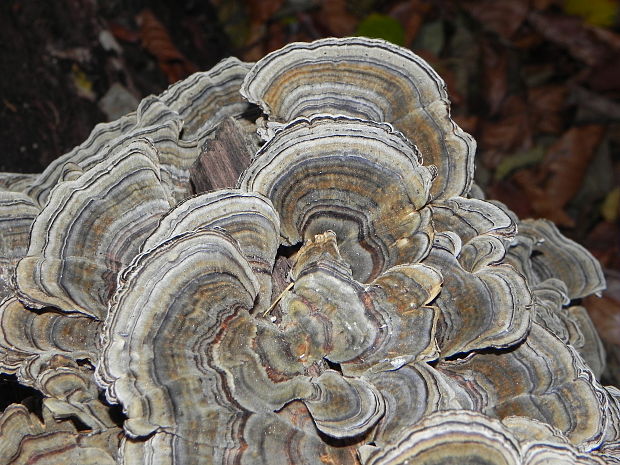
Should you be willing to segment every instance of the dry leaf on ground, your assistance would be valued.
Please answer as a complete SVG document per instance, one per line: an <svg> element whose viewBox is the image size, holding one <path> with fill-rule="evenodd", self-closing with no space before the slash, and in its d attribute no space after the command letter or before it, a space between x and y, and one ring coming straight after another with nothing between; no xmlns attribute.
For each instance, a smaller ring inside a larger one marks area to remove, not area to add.
<svg viewBox="0 0 620 465"><path fill-rule="evenodd" d="M605 131L605 126L591 124L574 127L565 132L561 138L549 148L544 160L536 170L522 170L515 174L514 178L531 201L533 210L537 216L548 218L562 226L569 227L574 226L574 222L563 209L580 189L588 164L593 157Z"/></svg>

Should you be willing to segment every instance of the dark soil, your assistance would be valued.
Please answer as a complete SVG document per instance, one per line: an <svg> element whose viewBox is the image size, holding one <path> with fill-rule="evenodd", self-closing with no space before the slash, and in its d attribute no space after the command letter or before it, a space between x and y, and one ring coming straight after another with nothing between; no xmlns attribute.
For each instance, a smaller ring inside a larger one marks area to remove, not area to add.
<svg viewBox="0 0 620 465"><path fill-rule="evenodd" d="M228 42L217 21L217 17L209 2L144 1L44 0L4 0L0 5L0 125L0 171L41 172L51 161L83 141L95 125L107 119L97 103L114 82L122 84L139 99L151 93L159 93L167 87L168 81L152 56L145 52L138 37L132 41L117 41L122 48L121 53L105 49L99 37L101 33L115 26L138 32L135 16L147 5L164 25L183 54L200 69L208 69L231 52Z"/></svg>

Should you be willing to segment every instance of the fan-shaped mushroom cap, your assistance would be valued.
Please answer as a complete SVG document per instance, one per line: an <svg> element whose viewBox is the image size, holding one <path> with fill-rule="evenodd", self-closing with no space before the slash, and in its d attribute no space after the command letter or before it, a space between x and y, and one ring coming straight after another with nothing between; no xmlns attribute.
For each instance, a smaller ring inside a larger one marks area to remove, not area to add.
<svg viewBox="0 0 620 465"><path fill-rule="evenodd" d="M483 200L455 197L441 201L434 201L431 205L434 227L436 232L452 232L458 234L463 244L480 235L491 235L510 242L515 235L517 228L515 223L505 211L496 205Z"/></svg>
<svg viewBox="0 0 620 465"><path fill-rule="evenodd" d="M512 264L524 274L532 285L539 283L549 278L558 278L566 284L569 299L574 299L600 293L605 287L605 280L600 264L585 248L562 235L554 224L547 220L539 219L537 220L524 220L519 223L518 228L519 232L516 239L508 250L506 260Z"/></svg>
<svg viewBox="0 0 620 465"><path fill-rule="evenodd" d="M269 305L271 294L271 274L279 243L280 220L269 199L255 193L248 193L237 190L225 189L191 197L182 202L161 218L158 226L144 243L143 250L147 250L162 242L182 233L205 227L223 229L237 241L245 257L248 261L260 284L259 301L255 311L265 310Z"/></svg>
<svg viewBox="0 0 620 465"><path fill-rule="evenodd" d="M305 403L308 408L317 427L323 433L336 438L358 436L369 430L384 415L384 405L383 398L373 385L362 379L346 378L334 371L328 369L312 382L317 392L310 398L306 399Z"/></svg>
<svg viewBox="0 0 620 465"><path fill-rule="evenodd" d="M592 373L572 347L564 345L559 339L537 324L533 322L530 333L524 341L511 351L483 354L474 353L464 359L440 362L436 367L447 375L453 377L470 392L470 397L484 399L484 403L479 407L483 413L501 418L512 415L520 415L540 420L554 426L569 438L572 443L587 451L601 445L606 421L607 403L602 387L597 383Z"/></svg>
<svg viewBox="0 0 620 465"><path fill-rule="evenodd" d="M403 366L395 370L369 374L363 376L376 387L384 398L385 406L385 414L378 424L373 433L372 440L380 447L396 440L402 431L415 425L426 417L437 411L460 409L474 410L476 404L462 386L441 372L424 363L411 364Z"/></svg>
<svg viewBox="0 0 620 465"><path fill-rule="evenodd" d="M20 298L32 307L55 306L65 311L76 311L99 318L105 317L107 303L116 285L116 274L136 255L145 239L156 226L160 216L169 210L172 200L161 184L156 151L150 143L144 140L137 140L87 171L75 180L62 182L57 185L45 207L33 223L28 255L17 264L16 277Z"/></svg>
<svg viewBox="0 0 620 465"><path fill-rule="evenodd" d="M36 313L27 309L15 298L9 298L0 304L0 371L6 373L15 373L31 359L46 354L63 354L77 359L84 358L97 359L97 352L98 332L101 323L89 318L77 314L69 315L52 312Z"/></svg>
<svg viewBox="0 0 620 465"><path fill-rule="evenodd" d="M381 40L354 37L342 39L330 38L308 43L293 43L260 59L246 77L241 92L250 101L259 105L272 121L287 123L299 117L309 117L316 114L346 115L368 120L391 123L419 147L426 165L436 165L439 174L431 190L433 198L447 198L467 193L472 182L475 141L450 119L448 98L444 82L425 61L410 51Z"/></svg>
<svg viewBox="0 0 620 465"><path fill-rule="evenodd" d="M563 281L555 278L550 278L532 286L534 301L533 310L533 317L536 322L555 335L565 343L570 343L580 354L592 370L598 379L601 375L605 368L605 351L601 340L585 308L581 306L564 307L569 303L566 286Z"/></svg>
<svg viewBox="0 0 620 465"><path fill-rule="evenodd" d="M277 133L257 154L254 161L240 178L239 185L242 190L258 192L271 199L281 218L281 234L287 243L292 244L329 230L335 231L343 258L353 265L353 276L359 281L367 281L379 275L383 270L400 263L414 263L426 254L432 234L429 211L422 210L428 199L433 171L420 165L417 151L409 142L387 125L340 117L320 117L296 120Z"/></svg>
<svg viewBox="0 0 620 465"><path fill-rule="evenodd" d="M491 347L508 347L523 339L529 330L531 296L525 280L512 266L501 263L497 264L503 255L504 249L500 240L492 236L478 236L475 240L471 240L468 247L461 249L460 238L454 233L437 233L435 237L435 243L423 263L439 271L444 278L441 292L434 303L440 310L438 329L438 341L442 356L446 357L461 352Z"/></svg>
<svg viewBox="0 0 620 465"><path fill-rule="evenodd" d="M43 404L49 410L51 415L57 420L73 417L77 418L93 432L99 432L117 428L108 405L101 401L99 397L99 392L93 378L94 368L87 363L80 366L72 357L46 352L30 360L18 371L18 378L25 384L29 384L44 395Z"/></svg>
<svg viewBox="0 0 620 465"><path fill-rule="evenodd" d="M156 430L166 431L182 438L185 444L202 443L223 447L237 446L238 438L229 431L238 429L245 415L233 398L225 380L213 361L212 346L221 335L222 327L242 308L251 309L258 289L258 284L247 262L230 237L218 231L199 230L178 236L138 256L124 274L111 308L104 333L104 350L97 373L100 384L106 387L109 400L122 402L129 418L124 427L131 437L147 435ZM192 456L188 448L182 455Z"/></svg>

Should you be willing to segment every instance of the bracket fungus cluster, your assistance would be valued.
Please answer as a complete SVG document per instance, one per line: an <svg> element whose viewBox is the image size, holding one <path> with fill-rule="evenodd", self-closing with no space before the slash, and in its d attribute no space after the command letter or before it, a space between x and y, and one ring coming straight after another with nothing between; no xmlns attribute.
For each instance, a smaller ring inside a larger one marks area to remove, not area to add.
<svg viewBox="0 0 620 465"><path fill-rule="evenodd" d="M0 464L336 464L340 465L453 464L620 464L620 390L599 383L605 362L601 342L579 299L600 292L606 285L599 265L584 248L562 236L550 221L520 220L502 204L481 199L472 183L475 141L451 120L446 86L429 65L413 53L379 40L350 38L291 44L252 65L228 58L208 72L199 73L142 102L135 113L96 127L89 139L36 176L0 175L0 371L42 394L42 406L10 405L0 417Z"/></svg>

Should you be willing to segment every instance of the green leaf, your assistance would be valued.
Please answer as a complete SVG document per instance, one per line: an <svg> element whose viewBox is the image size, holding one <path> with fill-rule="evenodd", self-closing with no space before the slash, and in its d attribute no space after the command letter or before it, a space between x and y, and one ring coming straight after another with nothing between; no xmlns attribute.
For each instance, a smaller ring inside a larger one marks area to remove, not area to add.
<svg viewBox="0 0 620 465"><path fill-rule="evenodd" d="M495 181L505 178L509 174L518 169L537 164L538 163L543 160L545 153L545 147L541 145L537 145L529 150L523 151L504 157L496 169L494 176Z"/></svg>
<svg viewBox="0 0 620 465"><path fill-rule="evenodd" d="M400 46L403 46L405 42L405 35L403 27L397 20L389 16L376 13L372 13L362 20L358 25L355 35L373 38L380 38Z"/></svg>

